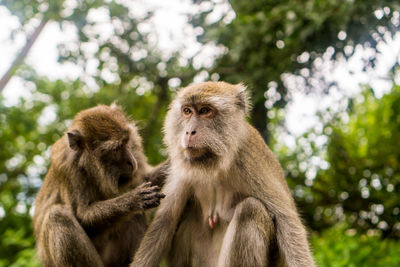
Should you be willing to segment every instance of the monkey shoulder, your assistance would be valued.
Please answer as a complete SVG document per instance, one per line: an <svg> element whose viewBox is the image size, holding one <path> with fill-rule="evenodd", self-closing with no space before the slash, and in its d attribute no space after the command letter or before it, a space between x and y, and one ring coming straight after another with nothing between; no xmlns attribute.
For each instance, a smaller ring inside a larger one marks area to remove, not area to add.
<svg viewBox="0 0 400 267"><path fill-rule="evenodd" d="M238 151L237 164L245 166L249 164L254 165L259 165L257 170L264 170L273 169L275 174L283 175L283 171L281 166L278 160L271 150L265 142L258 131L254 127L247 123L248 127L248 135L244 140Z"/></svg>

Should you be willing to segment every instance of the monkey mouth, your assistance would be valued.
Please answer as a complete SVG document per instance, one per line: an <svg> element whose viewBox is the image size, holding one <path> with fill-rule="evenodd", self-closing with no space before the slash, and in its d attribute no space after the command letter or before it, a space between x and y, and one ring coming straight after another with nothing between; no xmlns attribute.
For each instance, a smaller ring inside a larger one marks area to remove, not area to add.
<svg viewBox="0 0 400 267"><path fill-rule="evenodd" d="M206 164L215 161L216 157L216 156L210 149L206 148L201 148L189 147L185 149L184 154L186 158L190 163L195 164L200 164L198 163Z"/></svg>
<svg viewBox="0 0 400 267"><path fill-rule="evenodd" d="M129 183L132 179L132 175L130 174L120 174L118 180L118 187L123 186Z"/></svg>
<svg viewBox="0 0 400 267"><path fill-rule="evenodd" d="M193 159L198 158L204 155L207 151L207 149L203 148L191 147L187 147L184 152L186 157L190 159Z"/></svg>

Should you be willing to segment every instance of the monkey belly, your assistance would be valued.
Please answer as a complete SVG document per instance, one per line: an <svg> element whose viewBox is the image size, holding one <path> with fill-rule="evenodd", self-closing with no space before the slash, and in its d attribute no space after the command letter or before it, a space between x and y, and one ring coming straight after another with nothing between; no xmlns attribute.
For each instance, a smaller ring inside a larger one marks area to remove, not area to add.
<svg viewBox="0 0 400 267"><path fill-rule="evenodd" d="M216 225L214 229L210 228L207 221L203 219L203 215L201 209L198 205L188 206L186 216L181 221L174 237L173 242L169 256L169 261L171 266L191 266L195 267L210 266L210 267L217 266L218 257L215 255L219 255L222 243L228 224L229 223L223 220Z"/></svg>
<svg viewBox="0 0 400 267"><path fill-rule="evenodd" d="M220 254L222 243L226 232L227 226L227 222L217 224L212 230L209 226L202 223L203 231L195 235L192 244L193 249L192 266L217 266L218 256Z"/></svg>
<svg viewBox="0 0 400 267"><path fill-rule="evenodd" d="M232 218L234 210L234 204L237 200L235 190L228 185L224 184L202 184L196 185L194 189L195 193L196 203L200 203L202 220L206 222L211 229L218 225L220 221L229 223Z"/></svg>
<svg viewBox="0 0 400 267"><path fill-rule="evenodd" d="M146 218L143 212L131 216L115 225L112 231L105 232L91 238L105 266L128 266L142 239L147 228Z"/></svg>

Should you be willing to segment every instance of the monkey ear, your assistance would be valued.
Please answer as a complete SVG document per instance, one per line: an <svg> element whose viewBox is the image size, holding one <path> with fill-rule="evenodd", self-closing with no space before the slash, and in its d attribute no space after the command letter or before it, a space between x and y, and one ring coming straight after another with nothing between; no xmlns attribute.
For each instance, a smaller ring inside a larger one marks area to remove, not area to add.
<svg viewBox="0 0 400 267"><path fill-rule="evenodd" d="M251 109L250 99L247 88L243 83L238 83L240 84L235 85L237 89L237 104L241 110L242 109L245 112L246 116L248 115Z"/></svg>
<svg viewBox="0 0 400 267"><path fill-rule="evenodd" d="M79 131L77 130L72 130L74 131L67 132L67 135L70 148L76 151L80 150L82 149L83 141L83 137Z"/></svg>

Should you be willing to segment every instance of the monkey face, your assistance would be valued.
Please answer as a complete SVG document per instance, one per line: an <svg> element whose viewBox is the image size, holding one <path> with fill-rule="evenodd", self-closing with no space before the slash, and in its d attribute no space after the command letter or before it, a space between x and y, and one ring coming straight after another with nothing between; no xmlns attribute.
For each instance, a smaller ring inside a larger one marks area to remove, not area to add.
<svg viewBox="0 0 400 267"><path fill-rule="evenodd" d="M107 151L103 151L103 154L101 158L102 163L105 167L106 175L113 179L118 181L118 187L126 185L132 181L134 175L138 168L138 164L136 159L132 152L131 145L126 143L125 145L119 146L111 150Z"/></svg>
<svg viewBox="0 0 400 267"><path fill-rule="evenodd" d="M181 147L182 147L184 156L191 161L204 161L205 159L218 153L218 148L223 144L216 145L219 141L220 137L215 132L215 124L218 124L219 115L217 109L209 102L199 103L195 102L183 103L181 107L182 132L181 133Z"/></svg>
<svg viewBox="0 0 400 267"><path fill-rule="evenodd" d="M165 140L168 146L173 149L172 154L176 154L191 162L199 162L206 163L210 161L215 162L215 159L222 157L233 148L238 139L236 136L241 129L246 116L246 105L247 97L244 91L244 87L240 85L235 85L219 82L208 82L194 85L184 88L179 92L177 97L171 105L167 117L165 125Z"/></svg>
<svg viewBox="0 0 400 267"><path fill-rule="evenodd" d="M192 104L184 104L181 109L185 124L184 129L184 133L182 136L181 144L185 151L187 157L191 158L195 158L200 157L207 152L207 147L205 133L206 135L209 120L213 119L216 115L216 109L210 105Z"/></svg>
<svg viewBox="0 0 400 267"><path fill-rule="evenodd" d="M142 149L140 143L140 138L135 127L124 114L121 109L116 106L99 106L78 114L72 125L70 130L67 134L69 145L79 159L80 168L84 170L92 179L96 180L107 181L110 190L115 193L118 192L120 187L128 186L133 182L137 169L138 171L137 153L142 153Z"/></svg>

